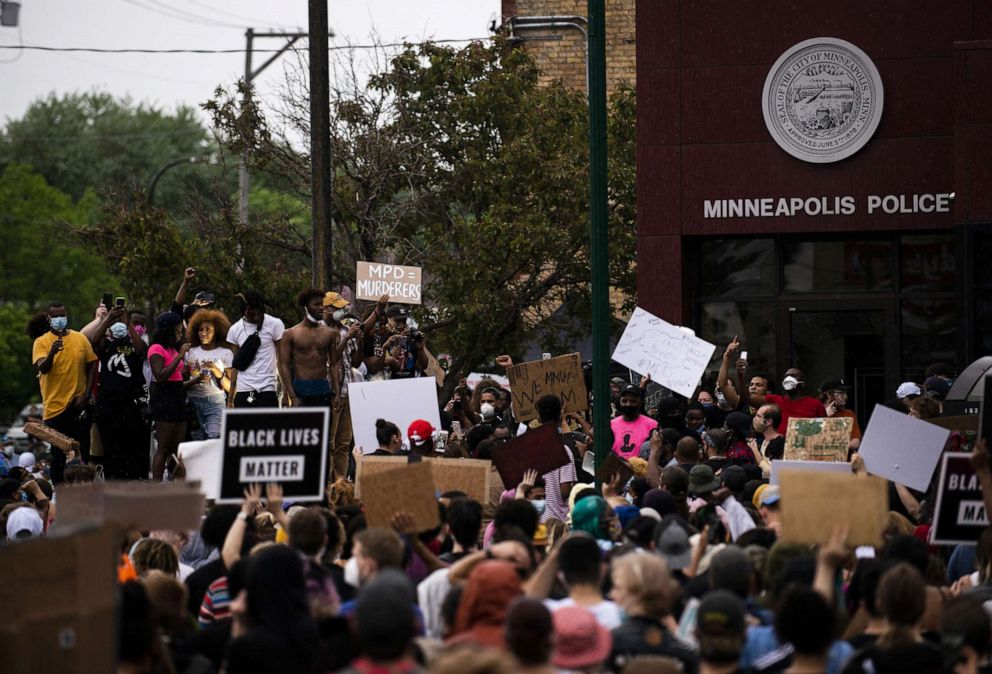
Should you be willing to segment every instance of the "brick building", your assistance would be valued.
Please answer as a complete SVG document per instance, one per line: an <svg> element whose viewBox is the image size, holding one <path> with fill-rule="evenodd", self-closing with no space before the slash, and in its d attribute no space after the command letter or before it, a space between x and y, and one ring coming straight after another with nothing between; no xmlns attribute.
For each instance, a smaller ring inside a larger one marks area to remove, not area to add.
<svg viewBox="0 0 992 674"><path fill-rule="evenodd" d="M569 86L576 89L585 89L586 69L586 45L583 33L575 28L527 27L523 21L514 21L522 17L580 17L574 22L584 29L587 4L584 0L502 0L502 13L504 25L512 28L514 37L521 39L521 44L535 59L543 74L543 84L559 77ZM636 79L635 0L606 0L606 17L607 85L609 94L622 80L634 85Z"/></svg>

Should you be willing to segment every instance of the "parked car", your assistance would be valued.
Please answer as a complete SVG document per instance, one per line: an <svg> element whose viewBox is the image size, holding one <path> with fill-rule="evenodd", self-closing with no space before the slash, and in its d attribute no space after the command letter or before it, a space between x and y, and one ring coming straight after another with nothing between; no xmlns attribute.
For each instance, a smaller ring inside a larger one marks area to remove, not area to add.
<svg viewBox="0 0 992 674"><path fill-rule="evenodd" d="M23 430L24 424L32 417L41 418L42 412L42 408L40 404L30 404L24 407L12 423L7 433L8 437L15 442L15 453L19 454L28 450L31 444L31 439Z"/></svg>

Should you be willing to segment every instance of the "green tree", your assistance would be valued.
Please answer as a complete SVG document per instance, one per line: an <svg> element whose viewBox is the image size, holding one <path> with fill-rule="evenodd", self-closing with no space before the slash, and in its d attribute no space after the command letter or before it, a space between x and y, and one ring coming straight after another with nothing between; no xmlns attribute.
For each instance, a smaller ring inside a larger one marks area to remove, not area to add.
<svg viewBox="0 0 992 674"><path fill-rule="evenodd" d="M27 324L33 313L30 307L24 303L0 303L0 366L4 375L0 380L0 420L9 422L23 406L39 398L39 391L31 363L31 354L32 342L26 331Z"/></svg>
<svg viewBox="0 0 992 674"><path fill-rule="evenodd" d="M197 119L194 108L180 106L173 115L155 107L135 103L127 98L118 99L106 93L92 92L49 96L31 104L22 118L8 122L0 137L0 168L14 162L28 164L51 185L66 193L74 200L80 200L89 188L100 194L111 189L125 189L136 183L146 187L157 169L170 160L185 157L204 157L214 151L208 133ZM156 201L173 209L181 208L190 192L209 192L203 167L182 166L171 170L163 176L156 190Z"/></svg>

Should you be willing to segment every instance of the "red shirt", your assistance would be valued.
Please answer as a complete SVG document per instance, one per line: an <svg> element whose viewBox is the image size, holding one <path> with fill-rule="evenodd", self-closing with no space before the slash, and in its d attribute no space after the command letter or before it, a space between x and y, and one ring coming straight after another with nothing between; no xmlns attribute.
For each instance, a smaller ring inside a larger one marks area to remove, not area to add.
<svg viewBox="0 0 992 674"><path fill-rule="evenodd" d="M816 398L805 396L796 399L792 399L774 394L765 395L766 403L777 405L781 410L782 418L777 430L782 435L787 434L789 417L806 418L822 418L827 416L824 405Z"/></svg>

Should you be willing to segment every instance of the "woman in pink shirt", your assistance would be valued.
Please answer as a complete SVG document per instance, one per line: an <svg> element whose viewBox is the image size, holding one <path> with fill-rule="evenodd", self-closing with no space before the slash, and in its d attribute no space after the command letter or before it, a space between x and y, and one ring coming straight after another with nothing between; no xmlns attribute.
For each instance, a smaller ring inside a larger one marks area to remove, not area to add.
<svg viewBox="0 0 992 674"><path fill-rule="evenodd" d="M183 359L190 346L188 342L183 342L182 317L172 312L164 312L156 318L156 326L147 354L153 377L150 388L149 407L151 417L154 421L157 446L152 465L152 476L155 481L162 481L167 457L176 453L179 444L186 436L186 400L183 377L184 367Z"/></svg>

